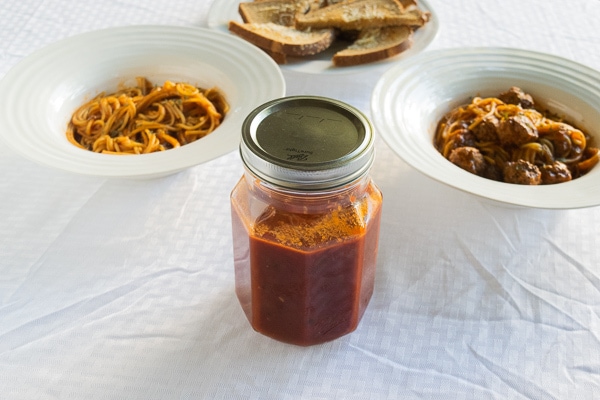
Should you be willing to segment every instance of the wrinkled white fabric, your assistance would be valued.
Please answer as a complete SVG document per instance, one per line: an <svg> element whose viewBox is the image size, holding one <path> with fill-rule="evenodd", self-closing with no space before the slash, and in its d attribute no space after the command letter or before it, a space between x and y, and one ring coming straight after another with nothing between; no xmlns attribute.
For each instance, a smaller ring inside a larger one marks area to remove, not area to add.
<svg viewBox="0 0 600 400"><path fill-rule="evenodd" d="M596 399L600 394L600 254L598 247L600 208L560 211L507 207L477 198L426 178L402 162L378 138L377 157L372 174L385 196L375 293L356 332L321 346L303 348L276 342L252 331L235 297L228 195L243 171L237 152L165 178L138 181L105 179L82 176L41 167L0 146L0 398L7 399L445 399ZM556 54L600 70L600 36L597 29L600 1L578 0L562 3L539 0L490 2L429 0L440 22L440 34L427 50L469 46L498 46L522 48ZM43 46L83 31L134 24L205 25L211 0L107 1L24 0L0 4L0 79L20 60ZM324 95L346 101L369 114L370 93L382 72L381 68L354 74L318 76L285 71L287 94Z"/></svg>

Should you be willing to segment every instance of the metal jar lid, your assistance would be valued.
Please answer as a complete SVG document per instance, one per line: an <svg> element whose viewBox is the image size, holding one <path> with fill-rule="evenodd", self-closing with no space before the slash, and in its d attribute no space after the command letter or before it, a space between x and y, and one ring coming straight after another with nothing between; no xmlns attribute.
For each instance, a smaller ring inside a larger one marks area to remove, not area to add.
<svg viewBox="0 0 600 400"><path fill-rule="evenodd" d="M279 99L263 104L249 114L242 125L242 137L240 147L241 157L247 168L260 179L283 188L302 190L320 190L340 186L350 182L363 175L369 170L374 158L373 132L371 123L359 110L343 102L323 97L309 96L292 96Z"/></svg>

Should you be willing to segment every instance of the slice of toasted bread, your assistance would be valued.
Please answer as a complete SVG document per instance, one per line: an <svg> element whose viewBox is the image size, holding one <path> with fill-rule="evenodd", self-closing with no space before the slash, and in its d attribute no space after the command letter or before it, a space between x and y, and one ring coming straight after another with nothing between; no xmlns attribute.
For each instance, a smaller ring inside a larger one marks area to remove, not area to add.
<svg viewBox="0 0 600 400"><path fill-rule="evenodd" d="M295 22L296 13L304 13L308 11L310 6L309 0L259 0L250 2L241 2L238 7L239 13L245 23L268 23L270 22L286 26L292 26Z"/></svg>
<svg viewBox="0 0 600 400"><path fill-rule="evenodd" d="M359 36L355 42L347 48L334 54L332 61L334 65L339 67L356 65L374 62L394 56L406 50L411 47L412 43L413 30L406 26L389 26L391 27L374 28L366 29L360 32Z"/></svg>
<svg viewBox="0 0 600 400"><path fill-rule="evenodd" d="M316 54L328 48L335 39L335 33L333 29L321 29L302 31L294 28L273 23L239 23L235 21L229 21L229 30L246 40L263 49L273 53L282 53L286 55L297 56L304 56Z"/></svg>
<svg viewBox="0 0 600 400"><path fill-rule="evenodd" d="M407 10L398 0L348 0L334 4L303 14L296 15L296 27L300 29L320 29L333 27L343 30L360 30L379 27L405 25L417 27L424 25L429 18L429 14L422 12L419 8Z"/></svg>

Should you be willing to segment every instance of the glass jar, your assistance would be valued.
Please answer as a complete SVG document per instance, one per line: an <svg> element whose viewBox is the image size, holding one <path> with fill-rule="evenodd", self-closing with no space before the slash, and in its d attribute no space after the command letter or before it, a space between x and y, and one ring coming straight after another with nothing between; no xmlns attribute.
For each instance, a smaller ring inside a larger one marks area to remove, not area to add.
<svg viewBox="0 0 600 400"><path fill-rule="evenodd" d="M256 331L283 342L306 346L330 341L355 330L373 293L382 200L382 195L368 174L374 158L372 127L366 117L353 107L332 99L310 96L295 96L276 100L260 106L247 117L243 125L240 152L246 171L231 193L236 293L249 322Z"/></svg>

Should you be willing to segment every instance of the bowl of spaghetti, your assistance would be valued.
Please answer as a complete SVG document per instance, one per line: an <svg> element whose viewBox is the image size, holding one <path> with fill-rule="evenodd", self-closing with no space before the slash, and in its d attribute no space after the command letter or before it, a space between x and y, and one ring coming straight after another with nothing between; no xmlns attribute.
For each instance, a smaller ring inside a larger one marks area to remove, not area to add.
<svg viewBox="0 0 600 400"><path fill-rule="evenodd" d="M214 30L187 27L142 25L107 29L79 34L52 44L28 56L7 73L0 83L0 138L15 152L42 165L93 176L128 178L149 178L167 175L211 160L238 148L241 125L247 114L260 104L285 95L285 82L278 66L261 51L242 40Z"/></svg>
<svg viewBox="0 0 600 400"><path fill-rule="evenodd" d="M392 150L405 162L428 177L471 194L505 204L527 207L554 209L582 208L600 205L600 171L598 146L600 142L600 72L572 61L543 53L507 48L460 48L431 51L402 62L385 73L377 83L371 98L372 119L377 131Z"/></svg>

